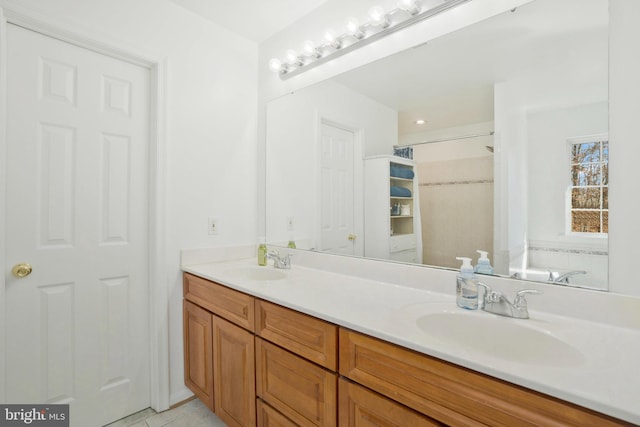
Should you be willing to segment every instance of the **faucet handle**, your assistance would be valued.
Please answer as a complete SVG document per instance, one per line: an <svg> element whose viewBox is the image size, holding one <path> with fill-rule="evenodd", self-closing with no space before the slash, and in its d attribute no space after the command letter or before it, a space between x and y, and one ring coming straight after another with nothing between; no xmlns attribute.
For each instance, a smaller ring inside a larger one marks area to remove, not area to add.
<svg viewBox="0 0 640 427"><path fill-rule="evenodd" d="M526 307L527 305L527 301L525 297L526 294L542 294L542 292L537 290L529 289L525 289L517 292L515 297L513 305L516 307Z"/></svg>

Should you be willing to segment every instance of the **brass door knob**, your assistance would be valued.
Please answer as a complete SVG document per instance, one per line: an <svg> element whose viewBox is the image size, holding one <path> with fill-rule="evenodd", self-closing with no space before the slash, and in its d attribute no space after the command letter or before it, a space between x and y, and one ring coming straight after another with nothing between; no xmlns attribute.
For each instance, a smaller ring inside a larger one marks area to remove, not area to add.
<svg viewBox="0 0 640 427"><path fill-rule="evenodd" d="M33 270L31 265L27 263L23 263L19 264L16 264L12 269L12 273L15 277L19 278L23 278L31 274L32 270Z"/></svg>
<svg viewBox="0 0 640 427"><path fill-rule="evenodd" d="M356 239L356 235L354 234L349 234L348 236L348 240L351 241L355 241Z"/></svg>

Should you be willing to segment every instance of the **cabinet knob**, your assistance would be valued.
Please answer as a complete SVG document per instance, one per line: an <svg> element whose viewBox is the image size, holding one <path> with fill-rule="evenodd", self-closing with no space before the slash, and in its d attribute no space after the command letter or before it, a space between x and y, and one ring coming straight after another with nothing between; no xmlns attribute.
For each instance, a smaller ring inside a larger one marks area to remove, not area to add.
<svg viewBox="0 0 640 427"><path fill-rule="evenodd" d="M356 235L354 234L349 234L348 236L348 240L353 242L354 241L356 240Z"/></svg>

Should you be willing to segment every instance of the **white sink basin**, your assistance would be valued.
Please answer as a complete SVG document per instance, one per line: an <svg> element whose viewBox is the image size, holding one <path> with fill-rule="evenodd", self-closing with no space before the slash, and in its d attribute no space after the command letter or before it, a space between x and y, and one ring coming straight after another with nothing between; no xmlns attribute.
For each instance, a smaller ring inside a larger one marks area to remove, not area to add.
<svg viewBox="0 0 640 427"><path fill-rule="evenodd" d="M234 279L257 281L271 281L285 279L287 276L284 271L275 269L270 267L262 267L256 266L254 267L246 266L234 268L224 272Z"/></svg>
<svg viewBox="0 0 640 427"><path fill-rule="evenodd" d="M431 338L469 350L483 353L498 358L521 363L563 367L581 365L584 361L584 356L580 351L555 336L550 332L541 328L534 327L531 319L513 319L482 312L469 313L463 310L457 311L453 310L430 313L418 318L416 322L419 329Z"/></svg>

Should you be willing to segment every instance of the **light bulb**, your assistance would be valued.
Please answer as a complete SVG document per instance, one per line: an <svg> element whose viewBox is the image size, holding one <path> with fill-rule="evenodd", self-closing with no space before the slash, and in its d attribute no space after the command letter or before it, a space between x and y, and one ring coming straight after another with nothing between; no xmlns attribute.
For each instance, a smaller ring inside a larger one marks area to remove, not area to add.
<svg viewBox="0 0 640 427"><path fill-rule="evenodd" d="M362 39L365 35L363 31L361 30L360 25L357 19L352 17L347 20L346 25L346 29L348 34L358 39Z"/></svg>
<svg viewBox="0 0 640 427"><path fill-rule="evenodd" d="M306 41L305 41L303 45L303 49L305 53L310 55L314 53L316 49L314 44L312 41L308 40Z"/></svg>
<svg viewBox="0 0 640 427"><path fill-rule="evenodd" d="M369 14L370 22L374 25L379 25L386 29L390 24L389 20L384 10L381 6L374 6L369 10Z"/></svg>
<svg viewBox="0 0 640 427"><path fill-rule="evenodd" d="M308 40L304 42L303 47L304 52L309 56L315 57L316 58L320 58L322 55L320 51L315 45L312 41Z"/></svg>
<svg viewBox="0 0 640 427"><path fill-rule="evenodd" d="M401 9L406 11L412 15L417 15L420 11L420 7L417 2L416 0L399 0L398 3L398 7Z"/></svg>
<svg viewBox="0 0 640 427"><path fill-rule="evenodd" d="M325 41L329 43L333 48L338 49L341 47L342 43L335 35L335 32L331 29L326 29L324 37Z"/></svg>
<svg viewBox="0 0 640 427"><path fill-rule="evenodd" d="M280 72L283 71L282 64L282 63L279 59L275 58L272 58L269 62L269 67L272 71L276 72Z"/></svg>
<svg viewBox="0 0 640 427"><path fill-rule="evenodd" d="M288 63L292 65L298 64L300 61L298 54L295 50L291 49L288 49L286 53L286 58Z"/></svg>

